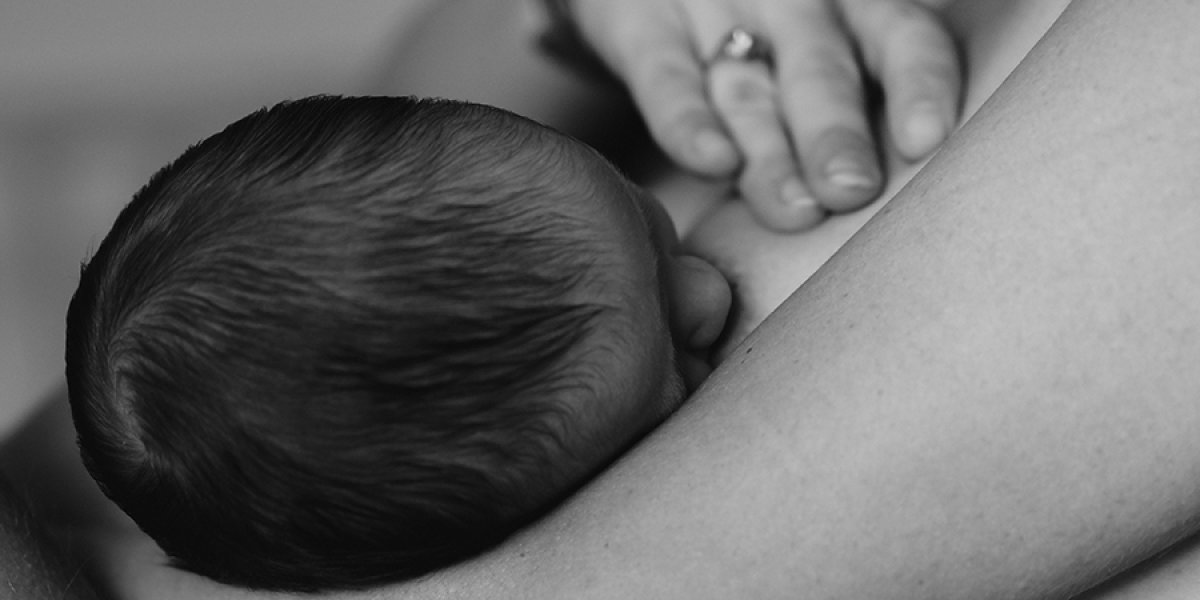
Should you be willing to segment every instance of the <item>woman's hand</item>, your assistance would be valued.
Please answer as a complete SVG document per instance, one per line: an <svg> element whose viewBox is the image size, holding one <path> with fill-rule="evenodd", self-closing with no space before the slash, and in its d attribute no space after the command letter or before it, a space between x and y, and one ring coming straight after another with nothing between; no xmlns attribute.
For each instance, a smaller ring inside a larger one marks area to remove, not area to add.
<svg viewBox="0 0 1200 600"><path fill-rule="evenodd" d="M802 230L819 222L827 212L851 211L875 199L883 185L880 142L873 133L867 98L868 80L878 82L885 98L886 136L904 158L919 159L934 150L953 128L958 115L961 78L957 46L936 12L937 0L572 0L573 15L584 38L629 87L656 140L678 164L710 176L738 176L738 186L761 224L780 231ZM751 33L757 48L770 48L767 55L738 56L739 45L751 40L741 33Z"/></svg>

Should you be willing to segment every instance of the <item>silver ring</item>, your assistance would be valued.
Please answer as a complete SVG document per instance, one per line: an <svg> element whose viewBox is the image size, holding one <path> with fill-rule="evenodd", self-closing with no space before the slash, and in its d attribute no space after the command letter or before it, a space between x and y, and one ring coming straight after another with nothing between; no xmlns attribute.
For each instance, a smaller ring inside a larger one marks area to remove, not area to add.
<svg viewBox="0 0 1200 600"><path fill-rule="evenodd" d="M764 38L743 27L737 26L729 30L726 34L722 36L718 46L706 63L706 67L710 68L717 63L725 61L748 62L761 62L770 67L773 60L773 56L769 42Z"/></svg>

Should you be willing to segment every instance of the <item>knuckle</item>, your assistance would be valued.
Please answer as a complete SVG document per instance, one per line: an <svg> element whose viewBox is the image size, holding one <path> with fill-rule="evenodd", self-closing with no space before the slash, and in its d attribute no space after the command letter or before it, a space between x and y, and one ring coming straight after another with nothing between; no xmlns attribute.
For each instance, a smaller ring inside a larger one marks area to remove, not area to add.
<svg viewBox="0 0 1200 600"><path fill-rule="evenodd" d="M910 67L901 75L901 80L907 82L912 86L919 89L949 89L954 87L959 78L959 73L957 67L952 65L927 63Z"/></svg>
<svg viewBox="0 0 1200 600"><path fill-rule="evenodd" d="M861 78L859 66L851 54L826 48L819 48L807 52L805 58L789 61L781 66L780 79L802 85L812 85L814 81L819 85L835 85L841 82L853 81L857 83Z"/></svg>
<svg viewBox="0 0 1200 600"><path fill-rule="evenodd" d="M754 183L767 183L773 185L783 181L787 177L796 173L790 152L771 147L763 147L757 152L747 152L745 158L745 165L741 176L741 180Z"/></svg>
<svg viewBox="0 0 1200 600"><path fill-rule="evenodd" d="M659 139L675 147L684 147L689 143L693 134L705 124L712 122L712 116L707 109L699 107L684 107L665 110L659 114L657 120L651 120L649 124L651 129Z"/></svg>
<svg viewBox="0 0 1200 600"><path fill-rule="evenodd" d="M636 88L653 89L672 89L685 87L687 82L696 78L696 72L695 67L672 57L664 57L654 58L644 57L640 60L631 59L628 84Z"/></svg>
<svg viewBox="0 0 1200 600"><path fill-rule="evenodd" d="M711 90L714 102L724 110L735 111L756 111L769 110L773 103L773 93L769 84L761 78L755 77L750 74L731 74L725 77L714 77ZM739 65L730 65L731 70Z"/></svg>
<svg viewBox="0 0 1200 600"><path fill-rule="evenodd" d="M930 48L948 51L953 49L953 42L949 33L937 19L920 19L905 24L892 29L892 38L906 44L920 48Z"/></svg>

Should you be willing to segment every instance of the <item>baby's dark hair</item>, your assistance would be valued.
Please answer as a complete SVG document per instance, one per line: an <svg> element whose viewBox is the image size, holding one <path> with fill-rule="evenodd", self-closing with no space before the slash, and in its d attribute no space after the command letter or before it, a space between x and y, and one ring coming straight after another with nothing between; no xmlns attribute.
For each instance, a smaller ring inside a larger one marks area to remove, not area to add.
<svg viewBox="0 0 1200 600"><path fill-rule="evenodd" d="M86 266L69 309L66 359L71 405L84 462L103 490L183 568L231 584L268 589L312 590L357 587L419 575L477 553L533 519L587 477L586 459L564 461L579 399L603 394L605 373L596 360L581 360L580 345L607 317L596 273L603 270L603 251L589 223L554 208L566 194L588 194L562 138L539 125L491 107L442 100L315 97L256 112L191 148L138 191Z"/></svg>

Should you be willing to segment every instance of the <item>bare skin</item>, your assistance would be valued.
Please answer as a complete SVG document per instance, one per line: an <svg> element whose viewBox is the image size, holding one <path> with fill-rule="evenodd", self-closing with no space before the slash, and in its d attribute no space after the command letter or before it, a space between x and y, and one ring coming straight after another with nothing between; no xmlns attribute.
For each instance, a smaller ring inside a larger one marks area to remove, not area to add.
<svg viewBox="0 0 1200 600"><path fill-rule="evenodd" d="M829 216L821 226L797 235L765 231L758 223L748 202L719 201L689 228L686 242L691 250L719 265L740 292L737 302L736 316L716 357L723 358L839 249L920 171L926 160L912 160L894 150L886 155L888 179L879 201L852 212ZM970 76L961 109L966 120L977 111L1060 14L1067 4L1066 0L998 3L985 0L962 0L948 9L945 19L962 40L965 67ZM694 201L695 192L676 177L666 176L659 184L669 204L678 213L685 212L688 204ZM709 194L720 196L720 192L708 189Z"/></svg>
<svg viewBox="0 0 1200 600"><path fill-rule="evenodd" d="M887 100L883 128L901 155L913 160L925 157L940 144L958 119L960 72L957 48L933 2L904 0L571 0L567 3L582 35L628 87L653 136L676 163L708 177L736 174L737 188L761 226L778 231L798 231L817 225L827 213L857 209L879 196L885 179L879 161L886 148L872 131L868 84L877 82ZM768 41L774 68L728 61L706 65L734 26Z"/></svg>
<svg viewBox="0 0 1200 600"><path fill-rule="evenodd" d="M1126 3L1093 1L1076 4L955 139L881 212L738 349L682 411L562 510L494 553L423 581L339 597L356 598L721 597L1068 597L1184 539L1200 525L1200 412L1194 400L1200 387L1192 362L1200 349L1200 321L1192 309L1200 300L1197 176L1191 160L1200 149L1194 126L1200 111L1189 73L1200 67L1200 42L1191 31L1199 9L1181 2ZM105 535L103 572L122 597L257 598L261 595L224 588L158 566L159 555L143 537ZM1190 545L1095 592L1107 600L1193 598L1200 592L1200 552Z"/></svg>
<svg viewBox="0 0 1200 600"><path fill-rule="evenodd" d="M52 538L41 518L32 513L19 492L4 478L0 476L0 598L28 600L92 600L96 598L89 579L80 568L71 566L58 544L59 540Z"/></svg>

